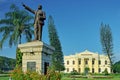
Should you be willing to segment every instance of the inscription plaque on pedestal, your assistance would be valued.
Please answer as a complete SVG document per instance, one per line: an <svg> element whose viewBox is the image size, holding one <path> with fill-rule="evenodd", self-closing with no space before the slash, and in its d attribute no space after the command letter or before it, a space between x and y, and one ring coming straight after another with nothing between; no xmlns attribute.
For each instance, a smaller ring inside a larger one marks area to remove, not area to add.
<svg viewBox="0 0 120 80"><path fill-rule="evenodd" d="M36 71L36 62L27 62L27 70L30 71Z"/></svg>

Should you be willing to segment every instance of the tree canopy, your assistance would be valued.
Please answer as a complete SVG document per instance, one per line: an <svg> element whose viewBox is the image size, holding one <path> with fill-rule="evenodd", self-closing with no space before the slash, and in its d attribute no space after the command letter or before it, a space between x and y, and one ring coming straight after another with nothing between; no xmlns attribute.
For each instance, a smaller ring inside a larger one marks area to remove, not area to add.
<svg viewBox="0 0 120 80"><path fill-rule="evenodd" d="M16 60L11 58L5 57L0 56L0 72L3 71L13 70L15 66L16 61L14 61Z"/></svg>
<svg viewBox="0 0 120 80"><path fill-rule="evenodd" d="M55 70L60 71L64 70L64 65L63 54L61 44L59 38L57 34L57 30L56 30L52 16L49 16L48 23L48 27L49 37L50 45L54 47L55 49L54 53L52 55L52 64L55 69Z"/></svg>
<svg viewBox="0 0 120 80"><path fill-rule="evenodd" d="M120 61L116 62L113 66L113 72L116 73L120 73Z"/></svg>
<svg viewBox="0 0 120 80"><path fill-rule="evenodd" d="M27 41L30 41L32 39L33 29L33 23L32 25L31 20L34 18L26 12L27 11L21 10L15 5L13 3L10 7L10 11L6 13L5 14L5 18L0 20L0 32L2 36L1 40L0 41L0 48L2 48L2 47L4 43L4 42L8 40L10 48L14 43L14 45L18 45L16 44L21 43L21 39L23 35L24 35Z"/></svg>
<svg viewBox="0 0 120 80"><path fill-rule="evenodd" d="M110 61L111 68L112 68L113 62L112 58L113 60L113 41L112 34L110 26L105 24L101 23L100 33L100 37L103 51L108 57Z"/></svg>

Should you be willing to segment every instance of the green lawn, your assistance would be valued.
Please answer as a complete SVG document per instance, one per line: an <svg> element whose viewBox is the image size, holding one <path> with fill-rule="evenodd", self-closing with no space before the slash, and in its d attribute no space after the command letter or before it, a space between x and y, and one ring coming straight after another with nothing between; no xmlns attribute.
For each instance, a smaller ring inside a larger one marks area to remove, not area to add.
<svg viewBox="0 0 120 80"><path fill-rule="evenodd" d="M87 79L83 78L75 78L77 79L63 77L62 80L120 80L120 78L116 78L108 79L89 79L85 78Z"/></svg>
<svg viewBox="0 0 120 80"><path fill-rule="evenodd" d="M62 80L120 80L120 74L116 74L118 75L108 75L113 77L114 78L108 79L104 78L106 79L99 79L101 78L97 79L93 79L83 78L74 78L76 79L68 77L63 75L62 78ZM0 77L0 80L9 80L9 77Z"/></svg>
<svg viewBox="0 0 120 80"><path fill-rule="evenodd" d="M0 80L9 80L9 74L0 74Z"/></svg>
<svg viewBox="0 0 120 80"><path fill-rule="evenodd" d="M120 80L120 74L109 74L111 75L107 75L113 77L109 79L107 78L100 78L96 79L92 78L88 79L89 78L74 78L76 79L72 78L71 78L65 75L65 77L63 74L62 80ZM92 75L95 76L104 76L102 75Z"/></svg>
<svg viewBox="0 0 120 80"><path fill-rule="evenodd" d="M120 80L120 78L116 78L118 77L115 78L109 79L91 79L79 78L74 79L72 78L63 77L62 80ZM0 77L0 80L9 80L9 77Z"/></svg>
<svg viewBox="0 0 120 80"><path fill-rule="evenodd" d="M9 80L9 77L0 77L0 80Z"/></svg>

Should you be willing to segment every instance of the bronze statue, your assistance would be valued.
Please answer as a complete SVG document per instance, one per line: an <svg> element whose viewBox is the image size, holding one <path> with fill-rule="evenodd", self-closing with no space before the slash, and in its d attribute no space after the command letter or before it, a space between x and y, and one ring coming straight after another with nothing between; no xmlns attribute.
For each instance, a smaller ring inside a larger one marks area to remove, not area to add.
<svg viewBox="0 0 120 80"><path fill-rule="evenodd" d="M24 4L23 3L23 7L27 10L34 14L35 14L34 25L34 27L35 31L34 29L35 40L40 40L41 42L42 38L42 28L44 24L44 20L46 19L46 16L44 11L42 11L42 5L40 5L38 6L38 10L33 10L29 7Z"/></svg>

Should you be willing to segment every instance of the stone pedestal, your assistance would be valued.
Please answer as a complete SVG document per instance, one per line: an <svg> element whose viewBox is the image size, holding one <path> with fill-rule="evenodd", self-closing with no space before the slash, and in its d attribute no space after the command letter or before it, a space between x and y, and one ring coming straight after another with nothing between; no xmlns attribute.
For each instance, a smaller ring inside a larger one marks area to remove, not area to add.
<svg viewBox="0 0 120 80"><path fill-rule="evenodd" d="M40 41L32 41L34 42L30 42L23 44L19 44L18 47L23 54L22 59L22 70L25 72L28 70L39 72L41 74L46 74L47 70L47 67L51 65L51 55L55 49L51 46L44 43Z"/></svg>

